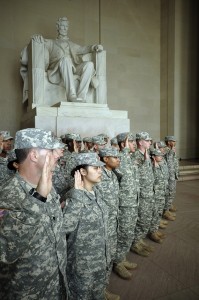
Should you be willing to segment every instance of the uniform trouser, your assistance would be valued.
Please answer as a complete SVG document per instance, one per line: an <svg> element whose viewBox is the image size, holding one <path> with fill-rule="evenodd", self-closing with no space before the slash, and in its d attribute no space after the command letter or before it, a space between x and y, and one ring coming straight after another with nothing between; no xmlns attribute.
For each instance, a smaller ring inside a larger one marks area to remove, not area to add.
<svg viewBox="0 0 199 300"><path fill-rule="evenodd" d="M157 231L159 227L160 222L163 211L164 206L165 202L165 197L158 197L160 198L155 197L155 199L153 209L151 224L150 226L149 233L153 233Z"/></svg>
<svg viewBox="0 0 199 300"><path fill-rule="evenodd" d="M64 85L66 89L67 99L70 99L71 95L76 96L85 100L88 91L89 85L94 74L94 66L92 62L84 62L80 64L75 68L74 67L72 62L70 58L64 57L60 60L59 65L59 69ZM78 75L80 77L80 81L77 92L74 78L74 74Z"/></svg>
<svg viewBox="0 0 199 300"><path fill-rule="evenodd" d="M168 192L166 194L165 205L164 209L165 211L170 210L168 209L172 206L171 205L175 198L176 192L176 180L169 180L168 185Z"/></svg>
<svg viewBox="0 0 199 300"><path fill-rule="evenodd" d="M114 262L116 256L117 244L117 232L118 224L117 215L110 216L109 214L108 223L108 240L110 255L110 259L111 261L107 271L107 286L109 282L109 280L113 266L113 262Z"/></svg>
<svg viewBox="0 0 199 300"><path fill-rule="evenodd" d="M154 202L154 198L153 196L149 197L144 197L140 196L139 201L138 213L138 217L136 226L135 231L135 237L133 243L134 244L135 244L142 239L145 238L149 230L151 223L153 211Z"/></svg>
<svg viewBox="0 0 199 300"><path fill-rule="evenodd" d="M130 206L120 206L119 208L118 221L118 226L117 245L116 258L114 262L114 263L118 263L124 260L125 260L126 256L130 249L132 242L134 238L135 228L137 220L138 214L138 206L128 207Z"/></svg>

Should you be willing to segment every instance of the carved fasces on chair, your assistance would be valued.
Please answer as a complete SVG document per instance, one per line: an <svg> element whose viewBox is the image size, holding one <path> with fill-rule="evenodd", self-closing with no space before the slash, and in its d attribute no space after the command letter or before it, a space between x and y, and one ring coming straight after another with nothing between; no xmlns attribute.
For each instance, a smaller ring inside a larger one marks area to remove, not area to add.
<svg viewBox="0 0 199 300"><path fill-rule="evenodd" d="M21 61L21 66L20 73L24 80L24 85L23 102L27 100L27 89L28 91L28 96L29 106L51 106L59 102L63 102L67 101L66 90L63 83L55 84L50 83L48 79L48 74L47 74L49 62L49 52L44 42L40 42L37 38L33 37L28 46L22 50ZM82 55L82 61L92 61L94 64L95 74L92 78L86 98L86 102L106 104L107 102L106 73L106 51L102 51L100 52L95 52L89 53ZM76 89L77 89L81 78L77 76L79 75L74 75Z"/></svg>

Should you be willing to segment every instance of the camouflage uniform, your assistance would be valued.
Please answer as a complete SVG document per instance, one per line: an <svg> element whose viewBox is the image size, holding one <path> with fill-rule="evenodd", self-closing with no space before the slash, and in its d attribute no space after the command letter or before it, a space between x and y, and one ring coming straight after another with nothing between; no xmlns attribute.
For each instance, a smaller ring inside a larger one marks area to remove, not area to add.
<svg viewBox="0 0 199 300"><path fill-rule="evenodd" d="M154 194L153 190L154 178L153 173L152 164L150 159L145 160L144 155L140 150L136 150L135 154L135 158L138 166L139 172L139 180L140 194L139 203L138 214L138 218L135 230L135 237L134 242L135 244L143 238L145 238L147 234L150 227L151 222L154 203Z"/></svg>
<svg viewBox="0 0 199 300"><path fill-rule="evenodd" d="M60 196L62 198L66 193L69 188L69 183L65 177L61 168L59 164L57 164L55 170L53 171L52 182L53 180L53 185L56 191Z"/></svg>
<svg viewBox="0 0 199 300"><path fill-rule="evenodd" d="M107 242L107 208L104 209L105 205L102 201L102 194L99 193L99 190L94 188L94 194L85 190L78 190L72 189L67 193L66 198L68 205L64 209L64 227L67 234L67 251L68 255L67 260L67 273L70 296L70 300L78 300L82 299L91 300L104 300L104 290L106 286L106 273L110 263L110 259Z"/></svg>
<svg viewBox="0 0 199 300"><path fill-rule="evenodd" d="M120 263L126 259L126 255L130 249L133 239L134 241L135 228L137 220L138 214L138 210L139 188L138 183L136 178L137 174L135 167L132 163L129 152L130 152L129 148L124 148L121 152L121 160L120 164L119 171L122 175L120 179L119 202L118 227L118 239L116 259L115 262ZM118 142L122 139L123 140L122 134L117 136Z"/></svg>
<svg viewBox="0 0 199 300"><path fill-rule="evenodd" d="M8 180L12 175L14 175L15 172L11 170L9 170L7 166L8 162L7 158L0 157L0 185L4 184L2 183Z"/></svg>
<svg viewBox="0 0 199 300"><path fill-rule="evenodd" d="M119 192L119 183L116 175L111 171L104 167L102 167L102 178L101 182L96 187L101 189L103 193L103 200L107 206L108 210L108 236L109 246L111 258L112 262L115 258L117 245L117 230L118 224L117 224L119 204L119 200L118 196Z"/></svg>
<svg viewBox="0 0 199 300"><path fill-rule="evenodd" d="M165 157L167 163L169 175L168 186L168 192L166 197L165 208L166 212L171 206L171 205L175 198L176 190L176 181L178 178L179 166L178 159L175 152L172 149L168 148L167 149Z"/></svg>
<svg viewBox="0 0 199 300"><path fill-rule="evenodd" d="M46 203L38 200L28 193L33 187L26 182L17 174L7 183L3 185L0 195L0 209L3 209L3 216L0 220L0 261L2 265L1 272L6 269L8 278L1 279L1 288L0 286L1 299L17 300L26 299L36 299L40 300L55 299L61 299L63 293L60 282L66 282L66 246L65 235L62 228L63 218L58 196L53 189L48 196Z"/></svg>
<svg viewBox="0 0 199 300"><path fill-rule="evenodd" d="M162 215L165 202L166 192L168 184L168 180L165 176L164 162L162 161L160 162L159 162L157 166L153 165L154 183L154 201L153 214L151 223L149 231L149 233L153 233L157 231L159 227L159 225ZM152 155L164 156L163 155L160 151L159 151L156 150L152 151Z"/></svg>

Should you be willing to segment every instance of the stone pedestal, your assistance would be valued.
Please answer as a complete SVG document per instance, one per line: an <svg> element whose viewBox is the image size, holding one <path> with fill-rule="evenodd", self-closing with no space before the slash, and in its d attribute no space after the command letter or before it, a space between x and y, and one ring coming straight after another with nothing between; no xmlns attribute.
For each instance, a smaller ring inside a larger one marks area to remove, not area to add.
<svg viewBox="0 0 199 300"><path fill-rule="evenodd" d="M79 133L82 137L89 136L93 136L101 133L105 133L112 138L116 135L121 132L130 131L130 122L127 111L111 110L108 108L107 104L79 103L60 102L52 107L46 106L41 106L33 108L32 111L27 112L24 116L22 122L22 128L32 127L45 129L50 130L59 137L60 135L72 132Z"/></svg>

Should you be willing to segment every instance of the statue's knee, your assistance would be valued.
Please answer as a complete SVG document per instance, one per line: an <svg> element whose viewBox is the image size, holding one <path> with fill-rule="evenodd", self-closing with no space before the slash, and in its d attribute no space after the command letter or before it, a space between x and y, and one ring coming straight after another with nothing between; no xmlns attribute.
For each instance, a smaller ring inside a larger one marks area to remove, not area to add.
<svg viewBox="0 0 199 300"><path fill-rule="evenodd" d="M87 62L86 63L84 66L84 70L87 70L94 71L94 66L93 62L89 62L91 61Z"/></svg>

